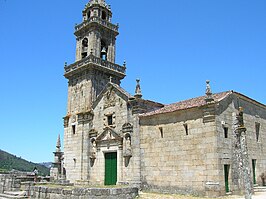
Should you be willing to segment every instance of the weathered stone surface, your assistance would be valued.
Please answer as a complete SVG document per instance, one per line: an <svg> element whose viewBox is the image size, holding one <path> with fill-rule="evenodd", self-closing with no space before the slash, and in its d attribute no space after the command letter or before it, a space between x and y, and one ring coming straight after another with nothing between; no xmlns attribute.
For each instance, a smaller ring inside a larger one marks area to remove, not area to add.
<svg viewBox="0 0 266 199"><path fill-rule="evenodd" d="M77 188L69 189L71 188L66 189L56 188L38 187L31 187L30 194L32 199L39 198L44 199L49 198L54 199L58 198L63 199L79 199L92 198L99 199L103 198L118 199L132 199L138 196L138 188L131 187L117 188Z"/></svg>
<svg viewBox="0 0 266 199"><path fill-rule="evenodd" d="M18 179L16 179L16 175L12 174L0 174L0 193L4 193L6 191L19 191L21 187L21 181Z"/></svg>
<svg viewBox="0 0 266 199"><path fill-rule="evenodd" d="M215 196L225 195L226 190L241 194L244 184L239 180L235 142L232 114L237 111L239 104L244 108L244 120L247 131L247 149L250 162L254 163L249 167L254 169L252 175L258 184L262 184L261 174L266 172L266 134L266 106L239 93L231 91L213 94L207 80L206 95L165 106L159 103L142 99L142 94L138 80L135 96L129 94L120 87L120 82L125 76L125 65L121 66L115 64L115 44L118 28L110 22L112 14L110 9L96 4L88 5L83 13L83 23L76 26L75 34L77 38L76 62L65 67L65 76L68 80L68 94L67 113L64 119L64 166L67 180L78 185L104 185L106 178L106 153L116 153L117 176L114 177L117 184L128 184L155 191L163 192ZM70 193L73 198L88 194L99 198L114 194L130 195L132 193L125 193L125 189L98 189L81 190L77 189ZM57 198L59 193L50 192ZM65 194L70 194L68 190L62 190ZM229 175L224 175L227 168ZM36 190L35 195L41 192Z"/></svg>

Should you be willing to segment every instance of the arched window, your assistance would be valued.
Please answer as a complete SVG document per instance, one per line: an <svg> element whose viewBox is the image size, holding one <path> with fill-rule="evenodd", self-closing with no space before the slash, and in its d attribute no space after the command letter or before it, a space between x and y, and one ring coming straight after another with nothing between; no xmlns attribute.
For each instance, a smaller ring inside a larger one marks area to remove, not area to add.
<svg viewBox="0 0 266 199"><path fill-rule="evenodd" d="M87 16L88 20L91 16L91 11L88 11Z"/></svg>
<svg viewBox="0 0 266 199"><path fill-rule="evenodd" d="M88 39L86 38L85 37L82 41L82 52L81 56L82 54L82 59L86 57L88 53L87 54L88 48Z"/></svg>
<svg viewBox="0 0 266 199"><path fill-rule="evenodd" d="M105 20L107 19L107 16L105 11L102 11L102 19Z"/></svg>

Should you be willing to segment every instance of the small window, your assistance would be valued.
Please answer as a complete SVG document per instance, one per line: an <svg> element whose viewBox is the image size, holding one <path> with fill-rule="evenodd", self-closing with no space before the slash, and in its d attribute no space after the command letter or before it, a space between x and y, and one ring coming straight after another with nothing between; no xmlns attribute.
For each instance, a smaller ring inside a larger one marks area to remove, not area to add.
<svg viewBox="0 0 266 199"><path fill-rule="evenodd" d="M82 55L82 59L86 57L87 57L87 52L83 52Z"/></svg>
<svg viewBox="0 0 266 199"><path fill-rule="evenodd" d="M257 143L259 141L260 127L260 123L255 123L256 139Z"/></svg>
<svg viewBox="0 0 266 199"><path fill-rule="evenodd" d="M162 127L159 127L161 138L165 137L164 136L163 129Z"/></svg>
<svg viewBox="0 0 266 199"><path fill-rule="evenodd" d="M75 134L76 134L76 125L72 125L72 133Z"/></svg>
<svg viewBox="0 0 266 199"><path fill-rule="evenodd" d="M223 127L224 133L224 138L228 138L228 127Z"/></svg>
<svg viewBox="0 0 266 199"><path fill-rule="evenodd" d="M188 126L185 122L183 125L185 130L185 134L188 135L189 134L188 130Z"/></svg>
<svg viewBox="0 0 266 199"><path fill-rule="evenodd" d="M107 116L108 126L109 124L109 126L113 124L113 117L114 116L111 115Z"/></svg>
<svg viewBox="0 0 266 199"><path fill-rule="evenodd" d="M76 168L76 158L73 158L74 168Z"/></svg>

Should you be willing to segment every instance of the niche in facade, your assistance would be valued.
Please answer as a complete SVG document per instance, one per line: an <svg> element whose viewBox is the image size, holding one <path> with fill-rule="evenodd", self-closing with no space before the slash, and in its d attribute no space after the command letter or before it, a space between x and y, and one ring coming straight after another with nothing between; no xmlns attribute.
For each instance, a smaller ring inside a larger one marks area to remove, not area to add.
<svg viewBox="0 0 266 199"><path fill-rule="evenodd" d="M127 132L124 136L124 150L123 154L124 153L123 155L125 159L125 166L127 167L129 164L130 159L132 156L132 149L131 144L132 146L131 139L131 135L128 133Z"/></svg>
<svg viewBox="0 0 266 199"><path fill-rule="evenodd" d="M91 143L90 158L90 164L92 168L93 166L96 158L97 148L96 139L94 138L91 139Z"/></svg>

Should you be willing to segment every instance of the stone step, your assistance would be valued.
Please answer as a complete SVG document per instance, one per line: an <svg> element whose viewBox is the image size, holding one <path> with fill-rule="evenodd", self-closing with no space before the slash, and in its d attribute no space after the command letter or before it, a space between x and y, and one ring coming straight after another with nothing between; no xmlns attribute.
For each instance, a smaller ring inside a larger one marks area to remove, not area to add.
<svg viewBox="0 0 266 199"><path fill-rule="evenodd" d="M1 193L0 195L0 199L22 199L29 198L25 196L25 192L4 192L6 193Z"/></svg>
<svg viewBox="0 0 266 199"><path fill-rule="evenodd" d="M266 186L257 186L255 187L254 188L254 192L266 192Z"/></svg>

